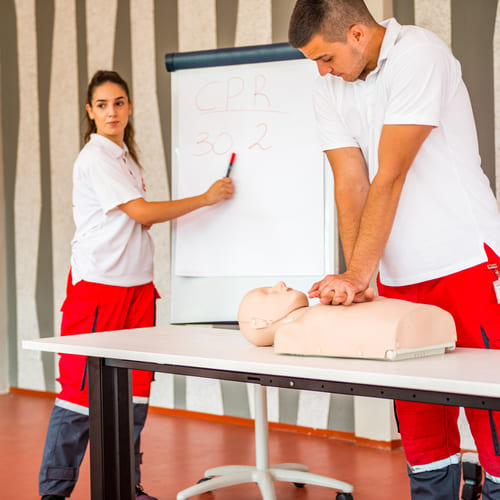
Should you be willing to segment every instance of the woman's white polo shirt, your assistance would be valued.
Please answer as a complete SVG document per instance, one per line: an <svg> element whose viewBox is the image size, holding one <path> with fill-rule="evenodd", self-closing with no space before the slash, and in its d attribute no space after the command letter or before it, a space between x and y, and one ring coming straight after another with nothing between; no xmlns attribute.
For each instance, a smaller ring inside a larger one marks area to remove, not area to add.
<svg viewBox="0 0 500 500"><path fill-rule="evenodd" d="M145 197L145 190L140 169L130 155L126 146L122 148L107 138L93 133L90 140L81 151L74 164L73 177L73 212L76 230L72 243L72 255L71 260L73 284L81 280L111 285L128 287L148 283L153 280L153 262L154 246L148 231L117 207L122 204L132 200Z"/></svg>

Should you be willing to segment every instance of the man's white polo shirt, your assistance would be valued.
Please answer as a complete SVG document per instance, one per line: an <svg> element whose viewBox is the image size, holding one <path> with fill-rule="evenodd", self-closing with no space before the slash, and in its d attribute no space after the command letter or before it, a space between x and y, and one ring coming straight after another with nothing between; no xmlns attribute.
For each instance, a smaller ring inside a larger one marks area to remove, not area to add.
<svg viewBox="0 0 500 500"><path fill-rule="evenodd" d="M73 213L76 226L76 230L72 243L72 254L71 263L74 284L81 280L117 286L133 286L148 283L153 280L153 257L154 249L152 239L146 230L117 207L131 200L146 197L140 170L128 152L126 146L122 148L107 138L93 133L90 140L81 151L74 164L73 177Z"/></svg>
<svg viewBox="0 0 500 500"><path fill-rule="evenodd" d="M495 199L480 165L476 131L469 97L461 76L460 65L443 41L429 31L413 26L402 26L392 19L382 23L386 30L376 69L369 73L365 81L346 82L340 78L328 75L317 80L314 90L314 102L323 150L350 147L361 147L372 181L378 170L378 145L383 124L419 124L435 126L419 151L408 173L391 233L380 263L380 274L383 284L397 286L421 282L450 274L486 261L483 243L487 244L500 255L500 217Z"/></svg>

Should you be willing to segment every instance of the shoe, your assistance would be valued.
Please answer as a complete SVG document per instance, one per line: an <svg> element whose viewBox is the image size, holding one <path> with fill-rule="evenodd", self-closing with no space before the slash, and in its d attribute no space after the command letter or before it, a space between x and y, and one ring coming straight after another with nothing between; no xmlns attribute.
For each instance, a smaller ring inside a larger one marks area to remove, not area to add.
<svg viewBox="0 0 500 500"><path fill-rule="evenodd" d="M43 495L41 498L41 500L65 500L66 497L57 495L53 495L49 494L50 495Z"/></svg>
<svg viewBox="0 0 500 500"><path fill-rule="evenodd" d="M155 497L153 497L147 494L144 490L142 486L143 485L137 484L135 487L136 497L135 495L136 500L159 500Z"/></svg>

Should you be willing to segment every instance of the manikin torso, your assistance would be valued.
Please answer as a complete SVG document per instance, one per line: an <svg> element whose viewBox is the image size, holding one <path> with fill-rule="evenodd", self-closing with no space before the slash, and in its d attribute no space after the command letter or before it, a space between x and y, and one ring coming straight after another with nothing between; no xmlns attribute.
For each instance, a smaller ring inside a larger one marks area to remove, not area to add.
<svg viewBox="0 0 500 500"><path fill-rule="evenodd" d="M287 288L282 282L272 287L265 287L253 290L246 295L242 301L238 315L241 331L250 342L259 345L273 345L277 353L350 357L375 358L385 359L391 352L412 349L426 348L440 345L453 346L456 339L456 330L452 316L438 307L399 300L377 297L372 301L353 304L349 306L338 306L319 304L308 307L308 300L303 293Z"/></svg>

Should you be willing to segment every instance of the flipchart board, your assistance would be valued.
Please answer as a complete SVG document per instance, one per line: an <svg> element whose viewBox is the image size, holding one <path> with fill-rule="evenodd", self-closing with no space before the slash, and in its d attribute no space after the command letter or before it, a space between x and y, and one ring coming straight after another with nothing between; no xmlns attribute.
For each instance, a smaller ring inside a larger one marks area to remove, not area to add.
<svg viewBox="0 0 500 500"><path fill-rule="evenodd" d="M318 141L312 101L312 82L318 76L316 65L287 44L268 45L185 53L166 54L165 59L167 70L172 72L172 198L178 199L203 193L217 179L225 176L232 153L237 154L231 172L236 192L231 200L198 210L172 222L171 323L209 323L236 322L240 300L250 289L283 281L289 286L306 292L313 283L336 269L337 252L332 177Z"/></svg>

